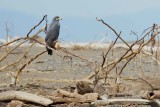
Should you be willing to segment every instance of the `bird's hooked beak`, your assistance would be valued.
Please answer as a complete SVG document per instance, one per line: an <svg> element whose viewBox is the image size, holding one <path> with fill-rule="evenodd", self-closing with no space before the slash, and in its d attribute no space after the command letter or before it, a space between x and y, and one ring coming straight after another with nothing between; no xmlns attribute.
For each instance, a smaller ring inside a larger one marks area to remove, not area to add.
<svg viewBox="0 0 160 107"><path fill-rule="evenodd" d="M60 17L59 17L55 20L59 20L58 21L63 19Z"/></svg>

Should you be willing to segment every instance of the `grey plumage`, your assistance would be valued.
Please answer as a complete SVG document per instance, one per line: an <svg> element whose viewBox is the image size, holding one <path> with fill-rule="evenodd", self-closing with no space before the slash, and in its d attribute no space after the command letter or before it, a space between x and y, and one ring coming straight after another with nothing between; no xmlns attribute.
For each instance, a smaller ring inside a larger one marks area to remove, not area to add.
<svg viewBox="0 0 160 107"><path fill-rule="evenodd" d="M47 30L45 41L48 46L55 49L55 45L57 41L59 36L60 26L59 20L61 20L59 16L55 16L57 17L54 17L52 22L49 27L48 32ZM52 50L46 47L49 55L52 55Z"/></svg>

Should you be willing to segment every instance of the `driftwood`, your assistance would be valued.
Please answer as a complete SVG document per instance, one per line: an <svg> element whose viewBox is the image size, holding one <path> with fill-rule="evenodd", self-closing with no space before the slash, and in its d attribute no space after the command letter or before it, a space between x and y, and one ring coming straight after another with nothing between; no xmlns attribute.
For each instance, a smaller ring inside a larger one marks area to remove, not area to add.
<svg viewBox="0 0 160 107"><path fill-rule="evenodd" d="M30 60L26 62L26 63L22 65L20 69L16 72L15 79L15 84L16 84L19 74L21 73L24 68L37 58L42 55L46 52L48 51L44 51L31 58L30 59Z"/></svg>
<svg viewBox="0 0 160 107"><path fill-rule="evenodd" d="M153 91L149 91L141 92L141 97L147 99L151 100L156 99L160 99L160 90L155 90Z"/></svg>
<svg viewBox="0 0 160 107"><path fill-rule="evenodd" d="M22 101L16 100L12 100L11 102L7 104L7 107L23 107L24 103Z"/></svg>
<svg viewBox="0 0 160 107"><path fill-rule="evenodd" d="M17 100L23 101L30 102L38 104L45 106L47 106L53 103L53 101L49 99L42 97L41 97L37 95L25 92L19 91L8 91L0 93L0 101L4 101Z"/></svg>
<svg viewBox="0 0 160 107"><path fill-rule="evenodd" d="M81 81L77 82L76 86L78 94L82 94L81 95L88 93L93 93L93 88L90 87L88 82L84 81Z"/></svg>
<svg viewBox="0 0 160 107"><path fill-rule="evenodd" d="M150 39L144 42L145 37L151 33L152 33L155 27L154 26L156 25L153 25L149 31L142 36L142 38L136 41L132 44L130 45L124 40L120 36L115 30L101 19L96 19L99 21L103 23L104 24L114 32L118 38L122 40L129 48L129 50L127 47L127 50L120 58L112 60L112 61L107 62L107 64L105 64L105 62L106 58L104 54L103 59L102 65L104 66L99 67L98 66L96 70L95 68L95 72L92 72L88 77L87 75L86 79L90 79L94 77L96 77L97 80L106 78L107 76L113 69L117 67L117 65L123 61L125 61L125 63L122 67L119 72L119 76L120 75L129 62L134 58L140 53L142 52L143 48L154 40L154 39L160 32L153 33L155 34L150 37L152 38L148 38ZM135 46L138 45L138 48L134 50L133 47ZM110 49L111 48L107 49L110 50ZM107 53L106 54L107 56Z"/></svg>
<svg viewBox="0 0 160 107"><path fill-rule="evenodd" d="M155 103L159 106L160 106L160 102L157 100L153 100L139 99L108 99L104 100L98 100L92 103L95 104L97 106L104 106L110 104L121 102L125 102L136 103L140 103L144 104L148 103L146 104L151 103Z"/></svg>
<svg viewBox="0 0 160 107"><path fill-rule="evenodd" d="M160 90L155 90L157 91L154 91L150 93L147 94L153 96L154 99L160 99Z"/></svg>
<svg viewBox="0 0 160 107"><path fill-rule="evenodd" d="M66 83L75 84L80 81L82 81L86 82L90 84L94 84L92 83L94 82L88 79L84 79L80 80L76 79L76 80L62 79L50 79L38 78L34 79L30 78L32 79L25 79L23 80L37 82L37 81L40 82L49 82L62 83Z"/></svg>
<svg viewBox="0 0 160 107"><path fill-rule="evenodd" d="M59 103L70 103L74 102L79 103L86 103L95 102L97 100L98 96L98 94L96 93L89 93L82 95L76 93L72 93L59 89L54 94L54 95L50 97L53 101L53 103L56 103L54 104Z"/></svg>
<svg viewBox="0 0 160 107"><path fill-rule="evenodd" d="M11 64L6 65L0 68L0 72L5 69L9 67L19 63L19 62L23 60L23 57L24 59L26 55L27 57L27 55L31 49L34 44L33 42L32 44L29 48L23 55L21 58L16 61L11 63Z"/></svg>

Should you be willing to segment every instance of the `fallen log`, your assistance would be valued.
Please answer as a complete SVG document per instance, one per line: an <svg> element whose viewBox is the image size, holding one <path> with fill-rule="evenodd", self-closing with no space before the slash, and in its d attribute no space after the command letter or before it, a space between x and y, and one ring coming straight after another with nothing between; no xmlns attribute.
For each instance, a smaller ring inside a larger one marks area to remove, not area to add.
<svg viewBox="0 0 160 107"><path fill-rule="evenodd" d="M17 100L23 101L30 102L38 104L45 106L47 106L53 103L53 101L49 99L42 97L41 97L37 95L25 92L19 91L8 91L0 93L0 101L4 101Z"/></svg>
<svg viewBox="0 0 160 107"><path fill-rule="evenodd" d="M74 103L72 102L81 103L86 103L95 102L98 98L98 93L89 93L82 95L81 95L77 93L72 93L59 89L54 94L54 95L50 97L52 100L54 104L59 103Z"/></svg>
<svg viewBox="0 0 160 107"><path fill-rule="evenodd" d="M153 98L156 99L160 99L160 90L157 90L153 91Z"/></svg>
<svg viewBox="0 0 160 107"><path fill-rule="evenodd" d="M82 95L88 93L93 93L93 90L90 86L88 82L84 81L78 81L76 84L77 90L79 95L80 94Z"/></svg>
<svg viewBox="0 0 160 107"><path fill-rule="evenodd" d="M141 97L147 99L151 100L156 99L160 99L160 90L152 90L154 91L149 91L141 92Z"/></svg>
<svg viewBox="0 0 160 107"><path fill-rule="evenodd" d="M136 103L140 103L144 104L149 103L156 103L159 107L160 105L160 101L156 100L152 100L142 99L107 99L105 100L98 100L92 103L93 104L97 106L103 106L116 103L121 102L121 103L124 102Z"/></svg>

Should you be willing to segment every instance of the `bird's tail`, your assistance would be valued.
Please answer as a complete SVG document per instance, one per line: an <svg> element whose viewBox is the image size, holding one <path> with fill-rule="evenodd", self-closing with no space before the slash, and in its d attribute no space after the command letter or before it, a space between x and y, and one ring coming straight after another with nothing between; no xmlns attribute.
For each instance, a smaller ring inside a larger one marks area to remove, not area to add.
<svg viewBox="0 0 160 107"><path fill-rule="evenodd" d="M48 55L52 55L53 54L52 50L46 47L47 51L48 51Z"/></svg>

